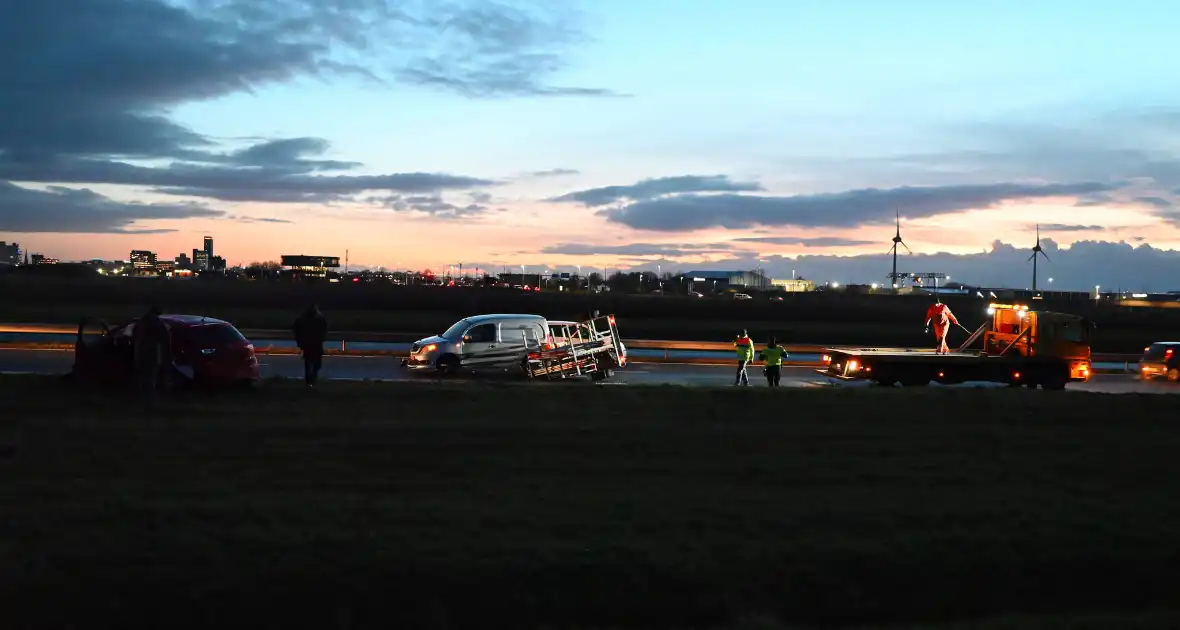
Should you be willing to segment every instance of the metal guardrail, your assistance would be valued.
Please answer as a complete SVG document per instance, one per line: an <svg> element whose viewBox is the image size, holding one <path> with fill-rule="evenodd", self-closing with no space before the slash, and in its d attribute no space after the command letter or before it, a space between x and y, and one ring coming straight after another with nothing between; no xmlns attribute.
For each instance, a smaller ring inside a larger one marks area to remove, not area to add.
<svg viewBox="0 0 1180 630"><path fill-rule="evenodd" d="M631 362L666 362L716 364L720 359L683 357L674 356L672 352L733 352L733 342L717 341L698 341L623 339L626 348L663 351L663 357L631 357ZM336 331L329 334L330 344L324 348L327 354L362 354L400 356L408 354L403 350L350 350L348 343L405 343L429 335L422 333L402 333L351 331ZM817 367L823 365L822 361L800 361L791 359L790 354L821 355L828 349L864 349L864 346L841 344L783 344L788 356L783 365L799 367ZM77 325L32 323L28 324L0 324L0 333L17 334L77 334ZM1094 353L1091 361L1098 363L1123 363L1127 371L1135 371L1131 366L1138 364L1139 354ZM290 339L292 331L275 329L240 329L241 333L249 339L258 340ZM290 347L264 345L255 341L256 352L267 354L295 354L297 350ZM73 344L32 343L9 343L8 346L35 347L65 347ZM755 360L754 365L762 364Z"/></svg>

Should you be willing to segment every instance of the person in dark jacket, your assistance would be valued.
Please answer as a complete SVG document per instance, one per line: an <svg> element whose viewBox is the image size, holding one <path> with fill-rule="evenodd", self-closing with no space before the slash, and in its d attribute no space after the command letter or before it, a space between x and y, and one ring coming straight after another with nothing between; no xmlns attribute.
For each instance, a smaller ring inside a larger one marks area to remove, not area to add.
<svg viewBox="0 0 1180 630"><path fill-rule="evenodd" d="M328 329L328 324L325 317L319 309L317 305L313 304L302 314L294 322L293 330L296 343L302 353L305 369L305 382L308 387L314 387L318 379L318 374L322 366L324 350L322 346L325 342Z"/></svg>
<svg viewBox="0 0 1180 630"><path fill-rule="evenodd" d="M158 385L159 378L165 366L171 364L171 340L170 331L160 317L161 310L153 305L134 325L132 332L132 341L134 357L134 371L138 387L151 398L154 398Z"/></svg>

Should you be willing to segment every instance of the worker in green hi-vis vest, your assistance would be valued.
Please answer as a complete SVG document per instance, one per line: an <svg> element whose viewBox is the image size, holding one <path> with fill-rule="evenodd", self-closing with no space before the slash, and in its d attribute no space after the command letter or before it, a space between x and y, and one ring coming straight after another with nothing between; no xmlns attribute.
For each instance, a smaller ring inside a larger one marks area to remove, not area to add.
<svg viewBox="0 0 1180 630"><path fill-rule="evenodd" d="M769 387L777 387L780 385L782 362L784 357L788 354L783 347L777 345L776 340L772 335L769 340L767 347L760 353L760 358L765 361L764 373Z"/></svg>
<svg viewBox="0 0 1180 630"><path fill-rule="evenodd" d="M741 385L745 386L749 386L749 382L746 370L747 366L754 359L754 344L744 329L741 334L734 340L734 346L738 364L735 381L735 386Z"/></svg>

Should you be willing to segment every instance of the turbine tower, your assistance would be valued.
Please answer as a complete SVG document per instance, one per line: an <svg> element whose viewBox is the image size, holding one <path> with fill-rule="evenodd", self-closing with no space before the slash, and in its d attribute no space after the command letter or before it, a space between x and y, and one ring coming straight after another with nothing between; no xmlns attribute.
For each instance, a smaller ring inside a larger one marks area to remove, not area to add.
<svg viewBox="0 0 1180 630"><path fill-rule="evenodd" d="M895 226L896 228L895 235L892 239L893 244L889 251L893 255L892 273L889 275L892 287L897 288L899 275L897 269L898 245L905 247L908 253L913 253L904 242L900 234L900 224L899 211L895 211Z"/></svg>
<svg viewBox="0 0 1180 630"><path fill-rule="evenodd" d="M1036 227L1036 241L1035 245L1032 249L1032 253L1028 260L1033 262L1033 273L1032 290L1035 294L1037 290L1038 271L1037 270L1037 258L1038 254L1046 259L1047 262L1052 262L1042 249L1039 236L1039 223Z"/></svg>

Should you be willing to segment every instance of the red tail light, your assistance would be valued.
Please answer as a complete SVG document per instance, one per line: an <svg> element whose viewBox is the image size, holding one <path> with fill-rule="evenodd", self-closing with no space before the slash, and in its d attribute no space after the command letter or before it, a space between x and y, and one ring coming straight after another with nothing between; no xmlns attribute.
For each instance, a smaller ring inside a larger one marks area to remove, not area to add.
<svg viewBox="0 0 1180 630"><path fill-rule="evenodd" d="M609 315L611 316L608 316L608 321L611 326L614 326L616 322L615 318L613 315Z"/></svg>
<svg viewBox="0 0 1180 630"><path fill-rule="evenodd" d="M1168 348L1165 353L1165 359L1166 359L1170 358L1173 354L1173 350L1172 348Z"/></svg>

